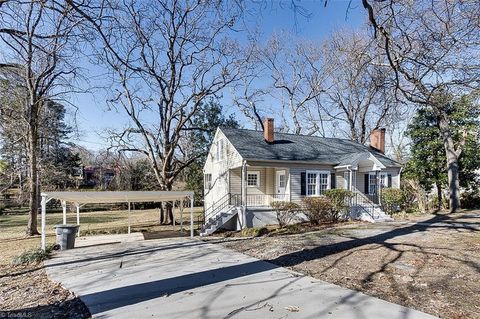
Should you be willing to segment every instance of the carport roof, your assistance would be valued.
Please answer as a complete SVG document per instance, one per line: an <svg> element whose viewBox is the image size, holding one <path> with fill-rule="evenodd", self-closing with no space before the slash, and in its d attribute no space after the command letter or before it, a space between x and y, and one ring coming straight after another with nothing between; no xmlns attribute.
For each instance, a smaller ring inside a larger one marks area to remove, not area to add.
<svg viewBox="0 0 480 319"><path fill-rule="evenodd" d="M134 203L143 202L159 202L176 200L180 200L184 198L193 196L193 191L84 191L78 192L43 192L42 196L51 199L56 199L79 204L98 203L109 203L130 202Z"/></svg>

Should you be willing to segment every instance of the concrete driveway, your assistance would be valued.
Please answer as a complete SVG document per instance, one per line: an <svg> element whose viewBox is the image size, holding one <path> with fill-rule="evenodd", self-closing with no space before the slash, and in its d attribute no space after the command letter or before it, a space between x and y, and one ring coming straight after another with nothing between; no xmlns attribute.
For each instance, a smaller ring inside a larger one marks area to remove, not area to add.
<svg viewBox="0 0 480 319"><path fill-rule="evenodd" d="M46 263L48 277L74 292L83 300L95 318L320 318L433 318L432 316L309 277L227 249L217 245L184 238L126 242L77 248L59 253Z"/></svg>

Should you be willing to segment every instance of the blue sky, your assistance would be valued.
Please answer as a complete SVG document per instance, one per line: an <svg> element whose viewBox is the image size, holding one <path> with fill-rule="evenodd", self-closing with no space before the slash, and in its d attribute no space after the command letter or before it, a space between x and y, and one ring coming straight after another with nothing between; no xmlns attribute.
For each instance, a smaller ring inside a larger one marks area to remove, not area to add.
<svg viewBox="0 0 480 319"><path fill-rule="evenodd" d="M248 21L252 27L257 24L264 38L268 38L272 33L283 31L291 32L300 37L315 41L320 41L326 37L333 31L340 28L359 28L367 18L359 0L354 0L351 8L347 11L349 0L329 0L327 8L323 7L323 0L302 1L298 3L310 14L309 18L299 14L295 15L290 6L290 0L281 2L273 0L267 3L257 17L250 17ZM107 129L121 128L128 123L128 118L121 111L109 110L106 102L106 96L100 91L95 91L87 94L77 94L71 97L71 102L78 107L76 120L79 131L79 139L74 141L78 144L93 150L101 149L110 146L105 139ZM99 68L91 65L83 66L89 69L89 77L102 84L106 81ZM227 104L226 112L234 112Z"/></svg>

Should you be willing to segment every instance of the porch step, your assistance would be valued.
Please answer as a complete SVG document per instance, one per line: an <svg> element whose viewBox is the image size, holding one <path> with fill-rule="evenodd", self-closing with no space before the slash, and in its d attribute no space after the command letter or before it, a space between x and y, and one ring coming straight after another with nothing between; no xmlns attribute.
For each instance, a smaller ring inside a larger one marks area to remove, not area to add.
<svg viewBox="0 0 480 319"><path fill-rule="evenodd" d="M212 234L220 228L238 214L238 207L232 206L228 206L219 213L205 221L205 223L202 227L200 234L200 236L207 236Z"/></svg>
<svg viewBox="0 0 480 319"><path fill-rule="evenodd" d="M393 219L381 209L379 205L364 205L360 204L352 207L351 218L366 221L374 223L379 222L386 222L393 221Z"/></svg>

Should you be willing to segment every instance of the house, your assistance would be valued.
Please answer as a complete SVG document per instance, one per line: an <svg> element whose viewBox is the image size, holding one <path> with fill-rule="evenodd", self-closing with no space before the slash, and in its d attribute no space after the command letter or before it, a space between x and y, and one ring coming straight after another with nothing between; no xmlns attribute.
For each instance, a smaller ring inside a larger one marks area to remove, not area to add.
<svg viewBox="0 0 480 319"><path fill-rule="evenodd" d="M98 187L101 189L106 189L112 181L117 174L115 168L106 167L100 166L81 166L77 171L75 175L79 181L78 188L93 188Z"/></svg>
<svg viewBox="0 0 480 319"><path fill-rule="evenodd" d="M326 189L341 188L352 190L355 194L351 204L351 217L372 221L389 219L381 209L379 192L385 187L399 188L401 167L399 163L385 155L385 129L374 130L370 137L370 146L363 145L350 140L335 138L325 138L314 136L297 135L274 132L274 119L265 119L264 132L245 129L218 128L204 166L204 188L205 222L203 234L209 234L220 228L234 228L255 227L276 223L276 216L270 207L271 202L279 200L300 203L305 196L320 196Z"/></svg>

